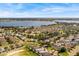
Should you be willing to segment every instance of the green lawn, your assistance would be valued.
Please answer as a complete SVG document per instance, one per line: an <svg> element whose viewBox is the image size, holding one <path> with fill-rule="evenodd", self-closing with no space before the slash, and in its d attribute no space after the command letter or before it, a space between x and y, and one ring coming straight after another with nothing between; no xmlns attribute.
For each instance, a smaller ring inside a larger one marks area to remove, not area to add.
<svg viewBox="0 0 79 59"><path fill-rule="evenodd" d="M70 55L66 52L62 52L64 53L59 53L60 56L66 56Z"/></svg>
<svg viewBox="0 0 79 59"><path fill-rule="evenodd" d="M51 47L48 47L47 50L50 51L55 49Z"/></svg>

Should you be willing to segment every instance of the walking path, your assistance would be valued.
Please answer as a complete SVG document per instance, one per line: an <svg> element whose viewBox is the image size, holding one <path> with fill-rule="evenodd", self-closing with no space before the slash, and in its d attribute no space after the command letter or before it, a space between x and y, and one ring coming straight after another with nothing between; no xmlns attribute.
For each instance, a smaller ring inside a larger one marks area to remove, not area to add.
<svg viewBox="0 0 79 59"><path fill-rule="evenodd" d="M25 50L19 50L15 51L12 51L8 52L6 56L11 56L17 53L24 51Z"/></svg>
<svg viewBox="0 0 79 59"><path fill-rule="evenodd" d="M24 48L23 50L21 46L20 48L17 48L8 52L7 52L6 56L10 56L20 52L24 51Z"/></svg>

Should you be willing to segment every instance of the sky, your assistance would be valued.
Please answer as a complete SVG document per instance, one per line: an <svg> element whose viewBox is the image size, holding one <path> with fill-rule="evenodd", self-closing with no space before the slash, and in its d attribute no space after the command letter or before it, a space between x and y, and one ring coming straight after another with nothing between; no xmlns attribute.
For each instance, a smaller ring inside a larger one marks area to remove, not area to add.
<svg viewBox="0 0 79 59"><path fill-rule="evenodd" d="M18 18L22 17L20 18L24 17L23 18L33 17L31 18L36 17L48 17L46 18L51 17L79 17L79 3L0 3L0 16L1 18L5 17L3 18L7 17L14 18L20 17Z"/></svg>

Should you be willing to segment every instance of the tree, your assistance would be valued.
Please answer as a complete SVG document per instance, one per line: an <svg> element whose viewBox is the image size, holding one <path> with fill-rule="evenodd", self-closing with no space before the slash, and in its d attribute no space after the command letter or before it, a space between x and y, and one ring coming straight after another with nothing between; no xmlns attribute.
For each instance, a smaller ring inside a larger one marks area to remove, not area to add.
<svg viewBox="0 0 79 59"><path fill-rule="evenodd" d="M54 32L53 35L54 36L58 36L60 34L58 32Z"/></svg>
<svg viewBox="0 0 79 59"><path fill-rule="evenodd" d="M79 56L79 52L77 52L75 56Z"/></svg>
<svg viewBox="0 0 79 59"><path fill-rule="evenodd" d="M2 46L1 42L0 41L0 46Z"/></svg>
<svg viewBox="0 0 79 59"><path fill-rule="evenodd" d="M6 37L7 42L10 44L14 43L10 40L10 38L9 37Z"/></svg>
<svg viewBox="0 0 79 59"><path fill-rule="evenodd" d="M8 47L4 47L5 51L9 51L11 49Z"/></svg>
<svg viewBox="0 0 79 59"><path fill-rule="evenodd" d="M42 40L46 38L45 34L43 33L38 33L40 34L36 34L33 38L35 39Z"/></svg>
<svg viewBox="0 0 79 59"><path fill-rule="evenodd" d="M29 35L28 33L27 38L33 38L33 35Z"/></svg>
<svg viewBox="0 0 79 59"><path fill-rule="evenodd" d="M13 44L9 47L12 49L15 49L15 44Z"/></svg>
<svg viewBox="0 0 79 59"><path fill-rule="evenodd" d="M61 53L66 52L66 48L65 47L61 47L61 50L60 48L59 53Z"/></svg>

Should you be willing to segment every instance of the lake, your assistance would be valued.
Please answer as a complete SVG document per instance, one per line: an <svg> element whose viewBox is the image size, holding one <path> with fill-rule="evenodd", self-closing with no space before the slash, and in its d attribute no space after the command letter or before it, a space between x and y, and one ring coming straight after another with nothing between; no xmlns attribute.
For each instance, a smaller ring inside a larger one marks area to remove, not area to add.
<svg viewBox="0 0 79 59"><path fill-rule="evenodd" d="M0 26L25 26L23 27L32 26L39 26L46 25L55 24L55 22L51 21L11 21L9 22L0 22Z"/></svg>

